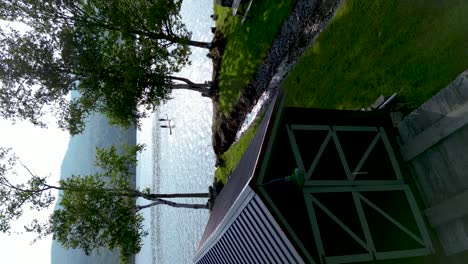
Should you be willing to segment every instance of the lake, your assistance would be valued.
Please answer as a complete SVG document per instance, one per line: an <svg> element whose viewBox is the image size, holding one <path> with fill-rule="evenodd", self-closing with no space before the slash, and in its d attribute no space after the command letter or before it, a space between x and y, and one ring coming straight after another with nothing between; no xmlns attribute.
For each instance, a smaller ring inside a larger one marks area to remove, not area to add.
<svg viewBox="0 0 468 264"><path fill-rule="evenodd" d="M139 156L139 165L137 169L137 186L142 188L151 187L152 191L161 193L186 192L208 192L208 187L212 182L215 169L215 155L213 151L211 137L212 115L212 104L210 98L204 98L198 92L177 90L172 93L173 99L162 105L148 118L142 121L142 128L137 135L137 141L146 145L145 149ZM150 233L144 240L144 245L140 253L136 257L136 263L192 263L192 258L208 218L208 210L181 209L162 205L144 211L145 227ZM210 17L213 12L213 0L184 0L181 12L183 21L192 34L192 39L210 42L213 36L210 29L214 24ZM188 78L195 82L211 81L212 71L212 61L206 57L208 50L199 48L192 48L191 65L185 68L177 75ZM171 136L168 129L161 128L159 119L167 116L173 120L174 128ZM180 202L188 202L205 203L206 199L187 199Z"/></svg>

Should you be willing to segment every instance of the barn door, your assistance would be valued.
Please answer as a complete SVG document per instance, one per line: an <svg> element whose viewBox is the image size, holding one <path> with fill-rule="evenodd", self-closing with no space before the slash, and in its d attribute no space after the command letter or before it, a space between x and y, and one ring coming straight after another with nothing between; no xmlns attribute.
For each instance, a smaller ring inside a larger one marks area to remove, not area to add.
<svg viewBox="0 0 468 264"><path fill-rule="evenodd" d="M429 254L432 250L431 242L422 217L410 189L404 182L396 159L385 131L382 127L361 126L328 126L287 124L286 129L296 166L305 172L306 178L303 194L316 247L321 263L343 263L419 256Z"/></svg>

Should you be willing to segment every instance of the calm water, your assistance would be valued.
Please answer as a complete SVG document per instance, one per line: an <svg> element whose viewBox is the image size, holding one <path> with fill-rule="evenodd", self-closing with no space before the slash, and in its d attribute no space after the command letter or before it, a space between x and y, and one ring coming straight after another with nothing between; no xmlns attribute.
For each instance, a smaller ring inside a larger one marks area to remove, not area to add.
<svg viewBox="0 0 468 264"><path fill-rule="evenodd" d="M138 135L138 141L145 144L146 148L139 158L140 162L137 172L137 186L142 187L151 187L154 192L166 193L177 192L207 192L212 179L215 168L215 157L211 144L212 107L210 99L201 97L198 93L189 91L174 91L173 98L159 108L151 117L143 121L142 129ZM151 233L145 238L143 250L136 256L136 264L151 263L192 263L192 258L208 218L207 210L181 209L164 206L158 206L144 212L146 229ZM184 23L191 32L194 40L210 41L213 37L209 28L215 25L209 16L213 13L213 0L184 0L181 11ZM208 50L196 48L192 49L191 66L183 70L179 75L197 82L211 80L212 70L211 62L206 56ZM159 118L167 115L174 120L175 128L170 136L168 130L159 128ZM205 203L207 201L191 199L182 201Z"/></svg>

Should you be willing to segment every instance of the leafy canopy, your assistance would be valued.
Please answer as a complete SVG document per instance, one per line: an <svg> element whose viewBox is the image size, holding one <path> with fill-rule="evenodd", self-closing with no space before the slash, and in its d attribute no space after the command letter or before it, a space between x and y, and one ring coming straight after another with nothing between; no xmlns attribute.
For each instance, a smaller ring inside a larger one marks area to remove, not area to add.
<svg viewBox="0 0 468 264"><path fill-rule="evenodd" d="M58 186L49 185L44 177L38 176L29 171L31 178L24 184L14 184L7 178L7 174L14 174L14 168L18 160L9 149L0 149L0 191L1 195L0 214L0 231L7 233L10 231L12 221L18 220L24 212L24 208L29 206L33 210L43 210L51 206L55 199L52 190L57 190L61 192L58 209L54 211L47 222L41 222L34 218L30 225L25 226L26 231L38 233L38 239L53 233L54 238L66 248L81 248L86 254L90 254L92 250L101 247L105 247L110 249L119 248L122 256L126 259L140 250L143 236L147 234L143 229L143 218L135 202L140 192L131 188L130 183L135 171L136 159L136 153L142 149L142 145L124 147L123 154L119 154L115 146L108 149L98 149L96 165L104 169L103 173L82 176L76 175L61 180Z"/></svg>
<svg viewBox="0 0 468 264"><path fill-rule="evenodd" d="M132 188L130 184L135 173L137 159L136 154L143 149L143 145L130 146L126 144L120 153L114 146L108 149L97 148L96 165L103 169L103 173L83 176L75 175L59 182L63 191L58 209L54 211L49 220L47 232L53 234L54 238L66 248L79 248L89 255L93 249L104 247L111 249L119 248L121 256L127 258L140 251L142 243L142 237L148 234L143 228L143 216L137 212L136 199L138 192Z"/></svg>
<svg viewBox="0 0 468 264"><path fill-rule="evenodd" d="M167 200L162 198L208 198L209 193L154 194L148 189L141 191L134 188L131 183L135 173L137 160L136 154L143 149L142 145L131 146L127 145L120 149L113 146L108 149L97 149L96 164L104 172L87 175L73 175L68 178L60 180L58 185L52 185L48 183L45 177L37 176L23 165L29 177L26 183L13 183L9 178L16 175L15 170L18 160L9 149L0 148L0 231L6 233L10 232L12 222L18 220L24 212L24 207L39 211L48 208L54 203L55 197L51 191L58 190L60 195L57 208L45 223L33 218L32 223L25 227L26 231L38 233L38 239L52 234L55 239L66 248L79 248L89 255L93 249L104 247L112 250L118 248L123 259L127 259L141 250L142 238L148 234L143 228L143 217L139 212L144 209L161 204L182 208L201 209L207 209L207 204L185 204ZM144 205L136 205L136 198L142 198L151 202Z"/></svg>
<svg viewBox="0 0 468 264"><path fill-rule="evenodd" d="M18 1L0 0L0 19L21 22L29 26L28 32L19 32L13 29L1 28L0 34L0 115L11 120L28 120L34 124L44 126L42 118L47 112L53 112L58 119L59 126L77 135L84 129L84 119L93 112L103 112L112 122L126 127L139 124L138 120L146 115L146 109L150 109L161 100L167 100L169 76L178 71L188 62L190 34L181 22L179 13L181 0L127 0L105 1L97 0L75 1L53 0L22 0ZM77 91L81 95L69 101L67 97L71 91Z"/></svg>

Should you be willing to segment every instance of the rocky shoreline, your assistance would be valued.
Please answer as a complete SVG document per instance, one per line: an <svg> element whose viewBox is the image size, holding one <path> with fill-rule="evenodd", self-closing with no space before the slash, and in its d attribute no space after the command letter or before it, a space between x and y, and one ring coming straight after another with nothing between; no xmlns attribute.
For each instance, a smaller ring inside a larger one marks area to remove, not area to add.
<svg viewBox="0 0 468 264"><path fill-rule="evenodd" d="M289 17L284 23L280 32L273 43L267 56L261 65L255 77L243 91L239 100L234 106L232 111L228 116L224 116L218 109L218 99L217 95L213 96L213 147L215 152L218 157L223 153L228 150L235 140L237 132L243 123L246 116L252 109L262 94L266 91L270 91L270 98L277 92L284 78L293 67L306 49L313 44L315 39L328 23L343 0L298 0L295 8ZM210 53L213 60L213 87L216 92L218 89L218 76L225 44L226 43L218 31L213 41L218 44ZM263 106L264 107L268 106L268 102Z"/></svg>

